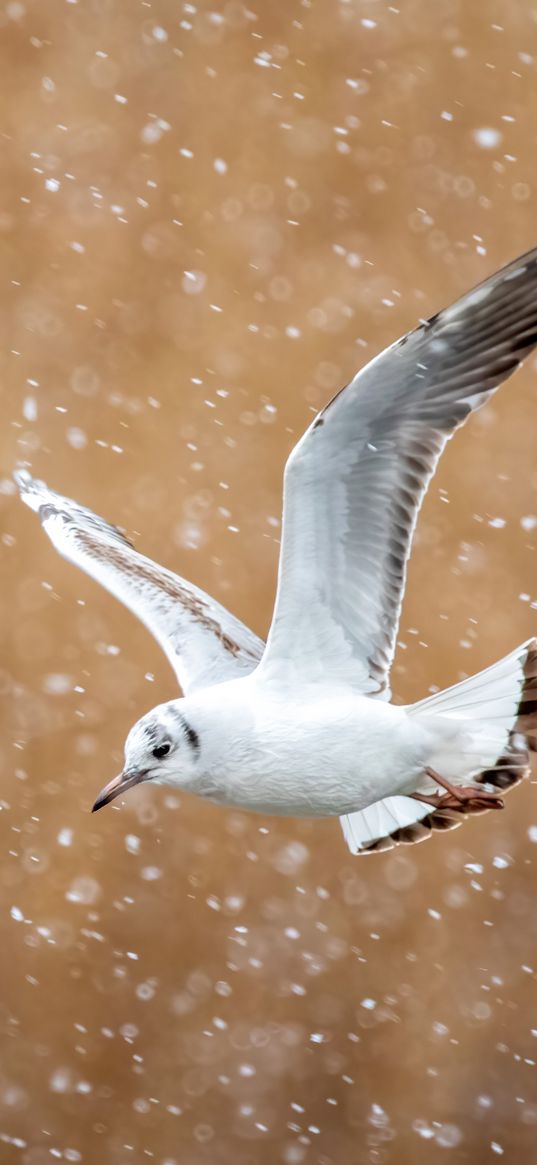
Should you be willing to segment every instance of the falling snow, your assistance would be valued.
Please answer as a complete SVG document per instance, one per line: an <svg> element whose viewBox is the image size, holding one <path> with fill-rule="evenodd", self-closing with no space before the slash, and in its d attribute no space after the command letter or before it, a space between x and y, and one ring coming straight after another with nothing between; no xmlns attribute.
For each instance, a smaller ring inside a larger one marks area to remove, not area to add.
<svg viewBox="0 0 537 1165"><path fill-rule="evenodd" d="M285 458L299 434L367 359L535 241L535 21L530 6L504 6L495 26L484 7L465 21L454 5L311 4L200 3L35 5L8 0L0 17L5 44L4 179L0 221L3 261L2 633L2 855L5 1034L1 1081L0 1158L29 1165L51 1162L251 1165L397 1165L401 1162L531 1161L535 1143L535 855L537 818L531 781L510 793L505 813L486 814L426 843L356 860L344 850L338 823L259 818L200 802L169 787L142 785L94 817L89 810L99 788L123 767L123 737L136 715L178 693L174 673L145 630L110 596L53 552L13 493L11 469L24 465L124 529L140 549L196 583L265 635L270 621L281 532L281 479ZM420 518L392 684L398 703L409 703L488 664L536 632L535 358L452 443Z"/></svg>

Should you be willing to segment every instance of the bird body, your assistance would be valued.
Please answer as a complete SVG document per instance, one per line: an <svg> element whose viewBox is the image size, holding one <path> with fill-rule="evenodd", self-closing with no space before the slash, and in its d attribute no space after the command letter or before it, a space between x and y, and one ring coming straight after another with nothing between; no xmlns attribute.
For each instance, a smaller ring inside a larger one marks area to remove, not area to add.
<svg viewBox="0 0 537 1165"><path fill-rule="evenodd" d="M390 703L389 682L413 533L421 503L446 442L473 411L480 407L537 344L537 253L536 249L514 261L372 360L316 417L289 457L285 472L282 540L275 608L266 646L243 623L200 589L141 555L120 531L75 502L57 495L23 469L15 475L23 500L37 512L55 547L128 605L156 636L174 669L185 696L153 709L139 720L126 738L124 771L102 790L95 810L139 782L169 783L217 802L272 814L339 817L351 852L366 853L424 839L434 830L454 828L469 813L502 806L498 793L518 783L529 770L529 755L537 730L537 641L532 639L475 677L404 708Z"/></svg>
<svg viewBox="0 0 537 1165"><path fill-rule="evenodd" d="M199 746L190 752L188 771L181 756L181 787L220 804L234 805L266 814L316 817L349 813L394 790L394 780L398 772L401 789L414 790L427 756L431 733L408 716L405 709L380 701L373 702L344 685L335 689L312 684L299 694L269 685L255 672L250 676L218 685L176 702L177 709L198 737ZM138 766L136 749L128 763ZM168 783L175 783L172 769Z"/></svg>

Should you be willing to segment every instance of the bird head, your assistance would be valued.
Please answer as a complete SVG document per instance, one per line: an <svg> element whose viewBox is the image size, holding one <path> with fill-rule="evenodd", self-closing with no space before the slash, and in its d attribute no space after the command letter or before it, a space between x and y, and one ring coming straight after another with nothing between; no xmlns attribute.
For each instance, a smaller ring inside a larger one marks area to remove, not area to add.
<svg viewBox="0 0 537 1165"><path fill-rule="evenodd" d="M103 807L135 785L149 781L176 784L184 788L195 774L200 748L199 736L182 711L184 700L176 700L158 706L142 717L131 729L125 742L125 761L123 771L115 777L102 789L93 806L93 812Z"/></svg>

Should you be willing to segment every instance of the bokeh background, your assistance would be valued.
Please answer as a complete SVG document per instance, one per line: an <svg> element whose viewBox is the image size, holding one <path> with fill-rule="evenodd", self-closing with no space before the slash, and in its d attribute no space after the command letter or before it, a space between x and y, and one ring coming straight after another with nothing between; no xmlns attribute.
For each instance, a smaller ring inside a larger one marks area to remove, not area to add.
<svg viewBox="0 0 537 1165"><path fill-rule="evenodd" d="M267 820L214 807L162 788L141 789L92 819L93 796L121 764L123 738L135 717L177 692L173 675L152 639L121 606L57 555L14 493L9 474L20 464L134 533L142 550L206 588L264 636L270 621L278 553L282 470L287 453L316 410L376 351L537 240L537 16L532 4L456 0L247 0L183 3L165 0L3 0L0 8L2 179L0 190L1 458L1 956L0 1161L32 1165L60 1161L112 1165L399 1165L533 1161L537 1154L536 872L537 790L529 781L509 797L507 807L418 847L352 860L335 823ZM535 457L537 362L534 357L449 447L429 493L416 540L394 674L395 698L410 701L488 664L536 631L537 471Z"/></svg>

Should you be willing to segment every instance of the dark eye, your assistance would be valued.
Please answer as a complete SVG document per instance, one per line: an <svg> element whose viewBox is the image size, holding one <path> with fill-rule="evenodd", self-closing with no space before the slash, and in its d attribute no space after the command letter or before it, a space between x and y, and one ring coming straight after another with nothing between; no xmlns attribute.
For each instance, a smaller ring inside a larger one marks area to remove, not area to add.
<svg viewBox="0 0 537 1165"><path fill-rule="evenodd" d="M167 755L170 751L171 746L170 743L165 743L161 745L154 748L152 754L156 759L161 759Z"/></svg>

